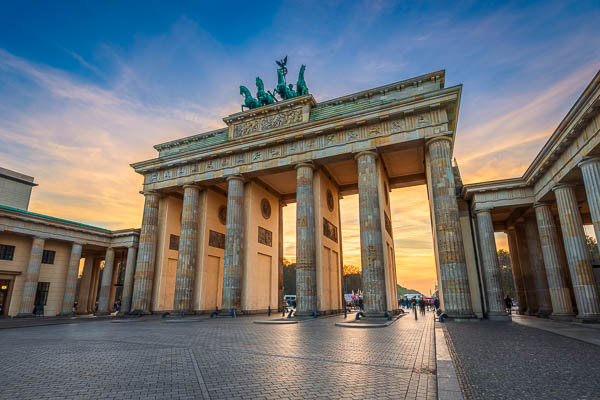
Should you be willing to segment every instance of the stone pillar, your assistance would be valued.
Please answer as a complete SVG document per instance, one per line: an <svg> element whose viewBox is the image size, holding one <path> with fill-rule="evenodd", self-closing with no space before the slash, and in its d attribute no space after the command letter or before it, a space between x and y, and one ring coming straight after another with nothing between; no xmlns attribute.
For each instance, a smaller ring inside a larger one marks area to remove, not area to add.
<svg viewBox="0 0 600 400"><path fill-rule="evenodd" d="M283 266L284 252L283 231L284 227L283 222L283 208L285 205L280 199L279 203L278 226L278 296L279 294L278 303L278 310L282 310L283 304L284 289L283 284Z"/></svg>
<svg viewBox="0 0 600 400"><path fill-rule="evenodd" d="M530 254L526 231L524 222L519 222L516 226L516 233L518 250L519 262L521 270L527 306L526 315L537 315L538 307L537 297L535 283L532 268L530 262Z"/></svg>
<svg viewBox="0 0 600 400"><path fill-rule="evenodd" d="M173 311L182 312L192 312L193 308L193 292L197 260L198 240L199 212L199 196L200 188L193 185L185 185L183 203L177 269L176 276Z"/></svg>
<svg viewBox="0 0 600 400"><path fill-rule="evenodd" d="M233 309L240 309L241 305L241 282L244 265L243 266L244 218L244 179L240 176L231 176L227 178L228 183L227 206L226 229L224 261L222 305L222 309L227 312Z"/></svg>
<svg viewBox="0 0 600 400"><path fill-rule="evenodd" d="M113 247L109 247L106 251L105 259L104 268L102 275L102 280L101 284L99 301L98 310L97 309L98 314L107 314L110 310L109 300L111 287L113 283L112 279L113 279L114 251Z"/></svg>
<svg viewBox="0 0 600 400"><path fill-rule="evenodd" d="M573 185L563 184L553 188L556 198L563 238L578 310L577 319L595 321L600 320L600 301L592 269L591 257L587 248L583 225Z"/></svg>
<svg viewBox="0 0 600 400"><path fill-rule="evenodd" d="M514 283L515 287L518 306L518 313L522 315L527 309L527 299L526 299L522 273L519 257L516 231L514 225L508 228L507 234L512 273Z"/></svg>
<svg viewBox="0 0 600 400"><path fill-rule="evenodd" d="M552 313L552 306L549 291L548 284L539 234L535 217L527 217L525 223L525 229L527 237L530 259L530 265L535 286L538 309L537 314L542 317L549 317Z"/></svg>
<svg viewBox="0 0 600 400"><path fill-rule="evenodd" d="M96 312L96 301L98 297L98 286L100 274L100 268L101 260L95 257L94 262L94 266L93 273L90 286L90 293L88 299L88 312Z"/></svg>
<svg viewBox="0 0 600 400"><path fill-rule="evenodd" d="M599 249L600 251L600 157L596 156L594 157L585 157L578 165L582 172L587 199L591 217Z"/></svg>
<svg viewBox="0 0 600 400"><path fill-rule="evenodd" d="M127 251L127 255L126 268L123 288L121 304L121 309L120 313L128 313L131 309L131 304L133 288L137 249L134 247L129 247Z"/></svg>
<svg viewBox="0 0 600 400"><path fill-rule="evenodd" d="M296 303L297 307L296 316L309 315L317 311L317 291L316 266L314 200L313 181L313 173L314 165L306 163L301 163L296 166L297 179L296 204L297 217L296 222L296 288L297 298Z"/></svg>
<svg viewBox="0 0 600 400"><path fill-rule="evenodd" d="M28 265L26 272L24 275L24 285L22 298L18 316L31 316L33 312L35 299L39 277L42 257L45 243L45 239L37 237L34 237L32 243Z"/></svg>
<svg viewBox="0 0 600 400"><path fill-rule="evenodd" d="M144 211L139 242L137 262L135 270L134 287L131 308L131 312L151 313L151 303L155 262L158 231L159 194L155 192L145 192L145 200Z"/></svg>
<svg viewBox="0 0 600 400"><path fill-rule="evenodd" d="M73 314L73 308L78 275L82 249L82 245L78 243L73 243L66 277L62 308L60 315L69 315Z"/></svg>
<svg viewBox="0 0 600 400"><path fill-rule="evenodd" d="M90 255L86 255L85 257L83 273L81 278L80 285L80 289L78 298L77 313L88 313L88 304L90 293L90 289L94 266L93 257Z"/></svg>
<svg viewBox="0 0 600 400"><path fill-rule="evenodd" d="M552 318L559 319L570 319L574 317L573 308L571 301L570 289L563 273L564 268L562 255L559 246L560 241L552 213L550 205L543 203L536 203L534 206L545 268L546 272L550 296L552 304Z"/></svg>
<svg viewBox="0 0 600 400"><path fill-rule="evenodd" d="M360 230L361 258L363 287L364 311L366 315L381 315L387 311L387 305L382 227L381 226L381 212L379 199L377 169L377 153L370 151L364 151L356 155L358 172L359 216Z"/></svg>
<svg viewBox="0 0 600 400"><path fill-rule="evenodd" d="M448 137L438 137L428 141L427 145L430 163L431 180L433 212L435 219L435 239L437 243L439 268L440 272L440 284L442 288L444 310L450 317L469 318L474 317L471 300L464 248L462 238L451 157L451 145L452 139Z"/></svg>
<svg viewBox="0 0 600 400"><path fill-rule="evenodd" d="M507 318L506 307L503 298L503 293L501 279L501 272L497 254L492 217L489 209L479 209L475 211L477 218L478 229L481 252L481 258L483 263L487 303L488 307L488 316L490 319Z"/></svg>

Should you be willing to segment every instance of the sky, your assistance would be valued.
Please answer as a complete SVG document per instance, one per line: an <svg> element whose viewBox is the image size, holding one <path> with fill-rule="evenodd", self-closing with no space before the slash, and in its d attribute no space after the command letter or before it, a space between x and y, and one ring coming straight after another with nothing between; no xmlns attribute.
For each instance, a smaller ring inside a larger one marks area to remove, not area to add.
<svg viewBox="0 0 600 400"><path fill-rule="evenodd" d="M393 2L372 0L368 1L238 2L101 2L6 2L0 15L0 166L34 176L39 186L34 189L29 210L111 229L140 227L142 212L141 179L128 164L158 156L152 145L225 126L221 118L240 110L239 85L252 85L256 76L261 76L268 87L276 84L274 61L288 55L290 69L306 63L305 80L317 102L442 69L446 69L446 86L464 84L454 153L465 183L520 176L600 67L600 6L598 1L458 2ZM426 187L393 190L391 200L399 284L429 293L436 281ZM342 199L342 228L344 263L360 265L357 195ZM286 258L295 258L295 209L292 204L284 209ZM506 249L506 240L500 233L497 247Z"/></svg>

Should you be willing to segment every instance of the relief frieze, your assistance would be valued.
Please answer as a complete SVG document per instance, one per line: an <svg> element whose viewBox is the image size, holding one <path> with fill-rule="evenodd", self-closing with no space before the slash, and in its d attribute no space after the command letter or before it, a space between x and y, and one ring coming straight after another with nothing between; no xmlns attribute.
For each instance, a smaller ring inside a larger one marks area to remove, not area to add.
<svg viewBox="0 0 600 400"><path fill-rule="evenodd" d="M290 125L295 123L302 122L302 109L295 109L286 111L276 114L267 116L249 121L244 122L234 125L233 130L233 137L238 138L264 131Z"/></svg>

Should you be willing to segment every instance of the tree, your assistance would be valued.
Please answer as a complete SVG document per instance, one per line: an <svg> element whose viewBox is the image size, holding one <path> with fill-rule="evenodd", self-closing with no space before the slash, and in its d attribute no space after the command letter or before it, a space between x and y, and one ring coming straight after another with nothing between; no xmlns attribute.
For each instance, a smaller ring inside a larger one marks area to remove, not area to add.
<svg viewBox="0 0 600 400"><path fill-rule="evenodd" d="M592 262L595 264L600 264L600 256L597 241L593 237L586 235L586 244L592 258Z"/></svg>
<svg viewBox="0 0 600 400"><path fill-rule="evenodd" d="M283 277L284 295L296 295L296 263L292 263L288 260L284 259L283 273Z"/></svg>
<svg viewBox="0 0 600 400"><path fill-rule="evenodd" d="M509 252L503 249L499 249L497 252L498 259L501 271L501 281L503 294L508 294L512 298L516 297L515 296L514 282L513 277L510 256Z"/></svg>
<svg viewBox="0 0 600 400"><path fill-rule="evenodd" d="M353 291L363 290L362 277L362 271L359 267L351 265L343 265L344 280L343 285L345 293L350 293Z"/></svg>

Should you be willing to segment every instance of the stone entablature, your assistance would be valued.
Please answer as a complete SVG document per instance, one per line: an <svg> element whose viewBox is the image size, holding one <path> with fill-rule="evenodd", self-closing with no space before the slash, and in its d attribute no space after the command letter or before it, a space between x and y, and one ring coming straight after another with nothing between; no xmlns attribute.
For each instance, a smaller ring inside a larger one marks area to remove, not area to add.
<svg viewBox="0 0 600 400"><path fill-rule="evenodd" d="M152 190L192 183L221 179L227 175L251 172L278 167L312 159L333 156L350 152L356 152L376 147L425 139L441 135L454 135L456 119L448 119L448 113L454 113L460 99L461 85L407 98L400 102L380 105L352 114L311 122L298 123L270 130L269 135L249 134L220 145L133 164L134 169L145 176L145 189ZM304 107L310 96L290 100L292 111L296 100ZM231 125L235 129L236 121L227 119ZM240 124L246 123L241 119Z"/></svg>
<svg viewBox="0 0 600 400"><path fill-rule="evenodd" d="M75 242L85 245L93 245L103 247L137 247L139 235L139 229L130 229L113 231L41 215L5 207L0 207L0 232L13 233L31 236L70 242Z"/></svg>

